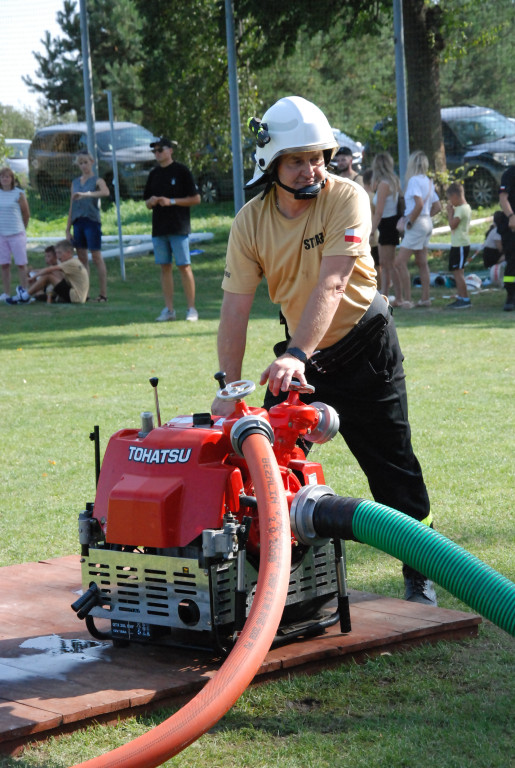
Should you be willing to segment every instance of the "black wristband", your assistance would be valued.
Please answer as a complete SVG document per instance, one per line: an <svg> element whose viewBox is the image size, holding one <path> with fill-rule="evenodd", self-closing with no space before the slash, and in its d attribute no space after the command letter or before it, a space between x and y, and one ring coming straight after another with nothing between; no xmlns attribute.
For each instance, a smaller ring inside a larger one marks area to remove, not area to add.
<svg viewBox="0 0 515 768"><path fill-rule="evenodd" d="M305 364L307 362L308 358L304 351L297 347L289 347L285 352L296 358Z"/></svg>

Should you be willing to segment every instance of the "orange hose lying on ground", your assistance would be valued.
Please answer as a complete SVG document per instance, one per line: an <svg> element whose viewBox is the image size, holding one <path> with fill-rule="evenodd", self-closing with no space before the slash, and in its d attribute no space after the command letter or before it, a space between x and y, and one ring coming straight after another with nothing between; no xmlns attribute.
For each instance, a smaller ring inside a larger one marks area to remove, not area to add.
<svg viewBox="0 0 515 768"><path fill-rule="evenodd" d="M262 663L272 643L278 628L286 599L290 574L291 548L289 513L282 480L274 454L267 438L260 434L252 434L243 441L242 448L254 486L258 505L261 536L260 547L260 564L256 592L248 618L237 642L219 671L187 705L161 724L137 739L108 753L76 765L72 768L154 768L183 750L219 721L249 685Z"/></svg>

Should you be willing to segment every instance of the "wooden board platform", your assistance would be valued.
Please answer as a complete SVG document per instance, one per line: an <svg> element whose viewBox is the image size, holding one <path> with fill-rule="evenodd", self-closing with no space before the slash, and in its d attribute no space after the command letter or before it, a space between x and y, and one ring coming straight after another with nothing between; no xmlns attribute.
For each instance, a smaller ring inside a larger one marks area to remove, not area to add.
<svg viewBox="0 0 515 768"><path fill-rule="evenodd" d="M0 751L14 753L26 742L82 726L93 719L103 721L116 717L131 716L142 710L171 703L182 705L214 675L221 662L210 653L147 645L132 645L126 648L113 647L110 642L95 642L70 608L81 588L79 555L0 568ZM353 591L351 595L352 632L342 636L337 625L318 637L270 650L254 681L261 682L293 671L308 672L339 663L346 657L356 658L387 650L399 650L419 643L477 635L481 618L474 614L424 606L399 600Z"/></svg>

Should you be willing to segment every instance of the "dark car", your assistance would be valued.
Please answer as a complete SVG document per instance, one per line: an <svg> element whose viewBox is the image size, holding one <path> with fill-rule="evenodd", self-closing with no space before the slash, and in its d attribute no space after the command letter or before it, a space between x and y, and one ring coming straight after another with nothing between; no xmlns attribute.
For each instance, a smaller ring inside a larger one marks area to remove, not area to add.
<svg viewBox="0 0 515 768"><path fill-rule="evenodd" d="M234 198L233 170L231 159L232 153L230 148L223 141L216 147L208 143L195 157L194 162L197 169L194 175L202 201L206 203L213 203ZM243 146L243 168L244 184L248 182L253 176L255 165L254 155L255 145L251 139L245 139ZM255 192L246 191L246 197L252 196Z"/></svg>
<svg viewBox="0 0 515 768"><path fill-rule="evenodd" d="M464 181L468 202L475 206L489 206L497 200L500 180L507 167L515 164L515 123L500 113L488 108L468 105L470 106L448 107L441 110L443 140L445 149L447 168ZM366 162L371 165L373 153L389 148L395 156L397 136L395 123L390 117L375 123L372 136L365 146Z"/></svg>
<svg viewBox="0 0 515 768"><path fill-rule="evenodd" d="M113 187L113 171L112 148L114 142L119 181L120 197L142 197L149 170L155 166L155 159L149 146L154 137L150 131L136 124L128 122L115 122L112 135L110 122L96 122L95 126L98 166L98 175L104 179L112 191ZM29 183L44 199L50 199L58 192L69 191L72 179L80 175L75 160L78 151L87 151L87 123L81 122L44 127L36 132L29 151Z"/></svg>
<svg viewBox="0 0 515 768"><path fill-rule="evenodd" d="M503 173L509 165L515 165L515 124L505 116L493 110L478 106L461 106L441 109L443 135L448 169L453 171L463 169L466 174L465 178L466 194L468 201L477 206L491 205L497 199L500 180Z"/></svg>

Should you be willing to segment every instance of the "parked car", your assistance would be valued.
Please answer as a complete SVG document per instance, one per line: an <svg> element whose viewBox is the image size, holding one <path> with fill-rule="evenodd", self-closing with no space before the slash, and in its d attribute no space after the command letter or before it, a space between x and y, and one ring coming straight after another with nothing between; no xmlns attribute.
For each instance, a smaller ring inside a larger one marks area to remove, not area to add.
<svg viewBox="0 0 515 768"><path fill-rule="evenodd" d="M28 154L31 144L31 140L19 139L5 139L5 143L8 155L6 161L7 164L16 175L21 183L27 183L29 174L28 161Z"/></svg>
<svg viewBox="0 0 515 768"><path fill-rule="evenodd" d="M500 180L503 173L509 165L515 165L515 124L508 118L493 110L478 106L461 106L441 109L443 138L446 152L447 168L460 171L463 167L467 200L477 206L491 205L497 199Z"/></svg>
<svg viewBox="0 0 515 768"><path fill-rule="evenodd" d="M486 206L495 202L498 198L499 183L503 173L509 165L515 164L515 122L500 113L485 107L469 105L441 109L442 131L448 169L455 172L464 181L467 200L474 206ZM396 131L392 118L385 118L374 125L373 134L382 137L377 143L373 139L366 144L364 151L367 163L371 163L373 154L391 145L390 150L395 157L396 153Z"/></svg>
<svg viewBox="0 0 515 768"><path fill-rule="evenodd" d="M136 124L128 122L115 122L112 137L110 122L95 122L98 166L98 175L104 178L110 189L113 190L113 173L112 146L114 142L118 172L120 196L138 198L142 197L149 171L155 166L155 159L149 146L154 137L150 131ZM87 123L82 122L48 126L37 131L32 142L29 153L29 177L31 186L44 198L49 199L59 191L69 191L71 182L79 173L74 161L79 151L87 151Z"/></svg>
<svg viewBox="0 0 515 768"><path fill-rule="evenodd" d="M223 200L232 199L234 195L233 170L231 160L231 150L221 142L218 150L213 145L209 144L196 154L194 161L197 168L193 173L203 202L208 203L213 203ZM243 153L243 167L244 185L253 177L255 163L254 156L255 143L250 138L244 140ZM253 196L255 192L246 191L246 196ZM219 154L222 158L229 157L226 161L219 159Z"/></svg>

